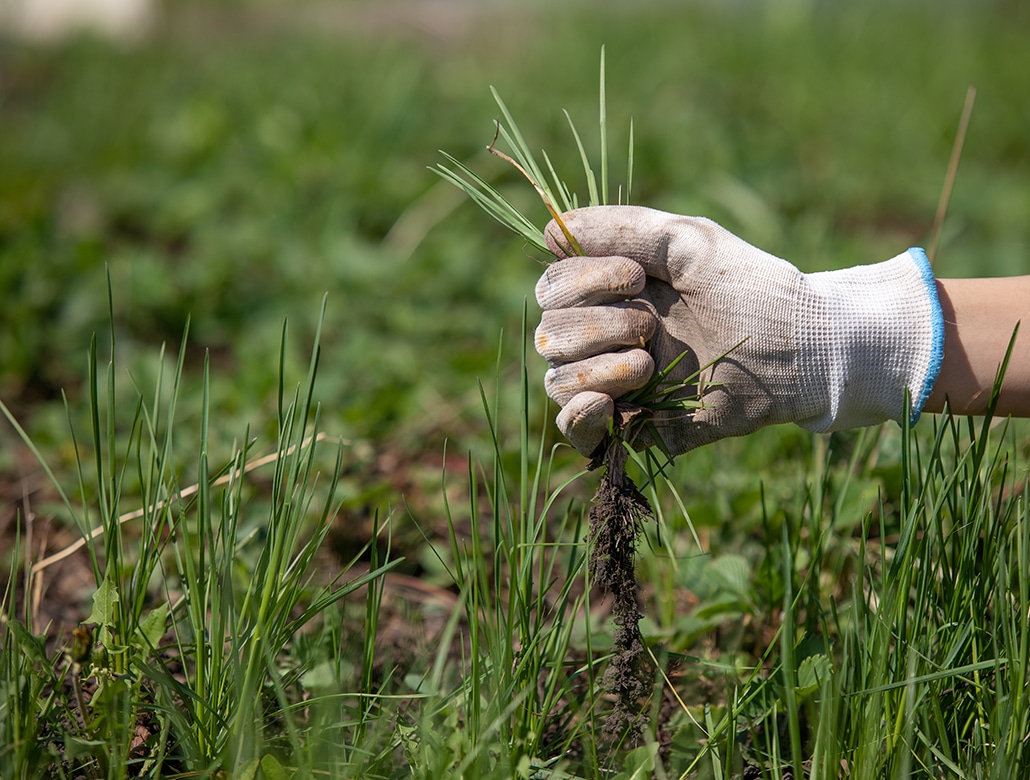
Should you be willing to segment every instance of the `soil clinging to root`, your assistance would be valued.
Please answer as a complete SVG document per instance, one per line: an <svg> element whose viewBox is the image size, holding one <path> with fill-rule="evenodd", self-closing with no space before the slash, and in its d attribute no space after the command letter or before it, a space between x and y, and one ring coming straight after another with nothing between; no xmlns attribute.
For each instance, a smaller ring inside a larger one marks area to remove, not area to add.
<svg viewBox="0 0 1030 780"><path fill-rule="evenodd" d="M590 565L594 582L613 597L613 656L602 679L602 687L614 697L614 707L605 722L604 731L611 737L635 743L647 721L647 715L642 706L653 677L639 630L639 622L643 616L639 599L640 587L635 574L635 554L637 541L643 522L653 518L653 511L647 500L626 473L627 452L622 441L616 440L609 444L604 460L604 472L590 509L589 540L591 544Z"/></svg>

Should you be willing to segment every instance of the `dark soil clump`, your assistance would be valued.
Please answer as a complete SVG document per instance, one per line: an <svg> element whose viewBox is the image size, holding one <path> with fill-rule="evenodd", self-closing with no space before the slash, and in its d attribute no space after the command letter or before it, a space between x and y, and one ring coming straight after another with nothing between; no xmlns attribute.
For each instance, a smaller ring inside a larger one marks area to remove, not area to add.
<svg viewBox="0 0 1030 780"><path fill-rule="evenodd" d="M602 687L615 697L614 707L603 725L605 733L614 738L624 738L630 743L636 742L648 718L641 705L648 694L653 677L639 630L642 613L634 564L637 539L644 522L654 517L649 503L626 473L626 451L622 442L617 440L610 444L604 458L605 470L591 506L589 539L591 544L590 564L594 581L613 597L613 620L616 626L613 636L613 656L602 679Z"/></svg>

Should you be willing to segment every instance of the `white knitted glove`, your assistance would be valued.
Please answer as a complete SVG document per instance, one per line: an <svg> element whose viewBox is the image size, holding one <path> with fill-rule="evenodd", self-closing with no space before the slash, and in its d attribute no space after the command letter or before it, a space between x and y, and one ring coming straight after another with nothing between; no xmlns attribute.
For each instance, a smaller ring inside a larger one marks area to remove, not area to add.
<svg viewBox="0 0 1030 780"><path fill-rule="evenodd" d="M617 398L647 383L654 371L686 353L672 377L682 379L715 362L701 372L700 410L656 412L653 423L672 456L725 437L744 435L769 424L791 422L813 431L829 431L904 419L906 389L910 392L914 422L931 391L943 358L943 319L932 272L922 249L912 249L884 263L805 275L791 264L755 248L709 220L629 206L582 208L562 217L587 257L569 257L561 234L553 223L545 231L553 252L561 259L549 266L535 288L543 314L536 335L536 350L553 365L544 378L547 392L561 407L557 426L583 455L593 455L610 427Z"/></svg>

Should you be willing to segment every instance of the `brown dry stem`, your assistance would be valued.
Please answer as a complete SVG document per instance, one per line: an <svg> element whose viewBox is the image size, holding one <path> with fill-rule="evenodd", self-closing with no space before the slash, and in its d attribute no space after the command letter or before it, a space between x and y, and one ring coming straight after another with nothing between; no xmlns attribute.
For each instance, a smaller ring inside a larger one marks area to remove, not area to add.
<svg viewBox="0 0 1030 780"><path fill-rule="evenodd" d="M548 211L562 232L569 245L565 248L572 254L583 256L584 252L578 242L568 229L544 188L521 164L509 155L497 149L495 146L501 126L497 124L493 140L487 147L488 152L506 161L520 172L534 188Z"/></svg>

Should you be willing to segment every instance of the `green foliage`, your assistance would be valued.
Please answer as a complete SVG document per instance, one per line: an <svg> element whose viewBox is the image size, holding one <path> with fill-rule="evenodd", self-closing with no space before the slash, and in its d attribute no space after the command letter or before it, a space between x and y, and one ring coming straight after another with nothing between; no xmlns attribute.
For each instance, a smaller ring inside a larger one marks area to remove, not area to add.
<svg viewBox="0 0 1030 780"><path fill-rule="evenodd" d="M96 548L97 586L81 642L55 654L14 609L15 581L9 581L4 600L0 726L9 746L0 756L5 777L51 776L59 764L90 778L234 769L240 776L497 777L738 777L744 770L779 779L804 768L822 776L915 777L989 767L996 777L1021 776L1030 768L1024 738L1030 719L1026 670L1030 657L1030 519L1026 499L1026 429L985 419L978 424L945 416L922 433L873 429L853 436L818 437L804 472L769 485L800 491L791 499L762 496L756 508L763 547L681 560L685 498L651 481L660 512L643 566L657 600L666 589L699 593L692 614L657 610L649 651L656 666L655 693L641 705L663 711L633 750L600 739L605 704L596 694L608 642L586 575L580 473L562 474L560 449L530 431L536 405L526 368L515 388L497 380L494 398L482 390L490 454L468 460L466 505L451 504L452 477L442 475L450 547L435 550L458 596L434 657L402 667L380 665L377 638L385 575L396 561L370 545L367 572L319 585L315 552L322 544L338 497L334 478L320 488L315 472L340 473L340 451L325 464L317 459L316 348L305 380L292 396L282 393L271 492L252 494L245 486L250 446L214 473L200 452L200 486L191 493L164 463L174 461L175 415L138 400L133 431L163 417L161 436L136 437L137 448L108 462L104 441L118 436L99 428L100 475L136 473L147 490L146 523L131 536L118 500L81 506L83 517L103 508L111 520L86 540ZM707 635L730 629L709 658L687 655L700 641L691 619L704 621ZM337 609L362 587L362 631L350 634ZM896 492L872 476L895 464L901 469ZM152 569L162 572L158 591L136 585ZM725 685L725 695L699 694L696 683ZM731 629L747 620L759 630L749 638ZM149 527L166 528L163 543L148 542ZM131 739L143 723L153 727L143 745ZM502 413L512 393L518 397L516 419ZM763 446L783 447L790 440L767 434ZM680 463L665 474L678 484ZM316 617L322 630L302 631Z"/></svg>
<svg viewBox="0 0 1030 780"><path fill-rule="evenodd" d="M298 746L285 690L309 671L303 664L282 663L297 634L348 595L366 588L372 614L380 591L370 586L397 563L374 556L368 571L346 578L347 571L319 580L315 563L336 512L344 444L338 442L332 459L323 457L325 436L319 432L319 407L313 396L319 350L317 339L305 381L289 396L285 352L281 352L277 431L268 496L246 487L255 443L248 430L227 465L217 470L210 469L207 406L201 418L198 485L186 487L174 444L182 427L175 413L182 382L182 353L168 399L162 400L160 372L153 405L136 388L126 451L114 447L125 435L117 429L116 360L108 361L105 399L100 390L95 337L92 352L89 451L95 454L97 485L79 484L78 495L96 497L76 507L56 484L82 533L96 581L91 610L67 651L52 656L42 640L32 637L30 620L15 615L13 578L5 594L3 666L6 699L0 713L0 725L10 738L0 760L4 778L52 774L50 761L90 777L161 776L171 770L192 772L252 766L266 777L284 776L264 734L269 723L285 719L287 743ZM370 675L375 623L372 635L363 637L364 667L354 685L365 719L375 695ZM124 512L129 485L143 502L139 511ZM353 728L358 744L367 726L361 722ZM138 738L143 723L150 736L141 747ZM0 402L0 411L17 427L10 410ZM201 393L207 400L209 379L206 369Z"/></svg>
<svg viewBox="0 0 1030 780"><path fill-rule="evenodd" d="M610 647L603 598L585 583L582 518L590 487L579 459L555 441L535 358L513 359L525 339L524 303L540 270L523 241L488 223L424 169L444 147L538 225L548 216L519 174L489 155L492 83L556 172L583 168L569 122L586 129L597 115L597 51L605 44L610 148L626 149L633 115L633 202L707 216L808 271L882 259L928 236L966 84L980 89L937 264L941 275L1026 273L1028 145L1021 96L1030 92L1023 35L1028 12L1022 3L567 4L455 17L444 37L411 39L382 28L362 2L343 6L358 34L335 30L320 4L281 16L276 3L232 3L225 16L190 2L167 6L169 25L141 49L114 49L86 39L48 49L0 43L0 394L10 423L0 430L0 522L9 573L0 607L0 777L214 775L220 768L239 777L799 777L899 777L1028 775L1028 426L951 420L817 437L784 427L706 447L658 473L634 467L657 512L641 550L648 649L657 664L649 730L634 750L598 739L606 702L595 693ZM31 622L39 541L18 536L29 511L82 541L92 593L83 593L79 632ZM430 653L391 656L389 575L402 571L453 597ZM335 582L323 580L329 523L349 534ZM50 487L23 471L22 445L48 466ZM316 361L321 405L310 391Z"/></svg>
<svg viewBox="0 0 1030 780"><path fill-rule="evenodd" d="M562 235L554 237L565 245L570 254L583 254L578 242L565 226L559 213L581 206L608 205L608 179L607 114L606 106L604 49L602 46L600 64L599 111L599 152L602 173L600 185L578 131L568 112L564 112L577 147L588 189L588 197L580 201L574 189L558 175L546 151L540 152L550 176L545 176L543 169L497 90L491 87L491 93L505 120L496 122L495 137L486 150L506 161L522 174L537 193L548 212L560 228ZM526 240L531 245L543 253L549 253L543 230L526 217L508 199L472 170L448 153L442 152L449 165L438 164L433 170L445 180L455 185L498 222ZM626 203L629 195L629 183L632 178L632 125L627 170ZM508 153L498 149L498 140L503 141Z"/></svg>

